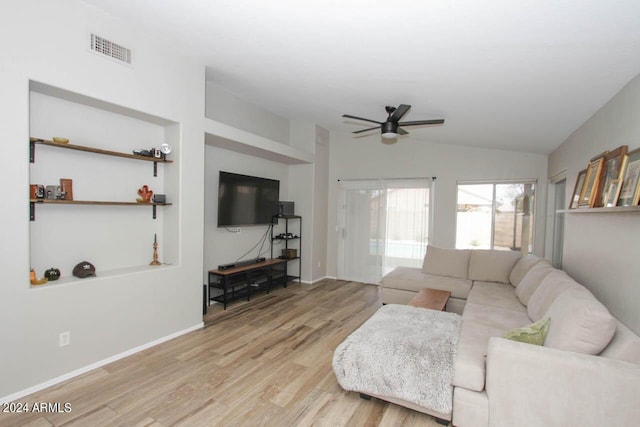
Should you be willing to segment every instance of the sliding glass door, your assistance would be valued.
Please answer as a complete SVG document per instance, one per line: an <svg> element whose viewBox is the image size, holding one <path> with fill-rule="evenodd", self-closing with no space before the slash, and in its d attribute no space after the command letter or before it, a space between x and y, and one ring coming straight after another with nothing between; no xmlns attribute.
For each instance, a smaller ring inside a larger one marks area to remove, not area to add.
<svg viewBox="0 0 640 427"><path fill-rule="evenodd" d="M363 180L341 181L341 208L339 218L340 235L339 244L338 278L348 280L378 284L382 276L397 266L421 267L429 237L430 215L431 179L421 178L411 179Z"/></svg>

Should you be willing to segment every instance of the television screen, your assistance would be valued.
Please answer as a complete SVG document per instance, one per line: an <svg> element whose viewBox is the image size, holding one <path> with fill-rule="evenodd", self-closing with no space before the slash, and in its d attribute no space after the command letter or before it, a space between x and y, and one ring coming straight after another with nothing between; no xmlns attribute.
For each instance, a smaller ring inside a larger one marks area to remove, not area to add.
<svg viewBox="0 0 640 427"><path fill-rule="evenodd" d="M272 224L272 216L278 214L279 188L279 181L275 180L220 171L219 176L218 203L218 227Z"/></svg>

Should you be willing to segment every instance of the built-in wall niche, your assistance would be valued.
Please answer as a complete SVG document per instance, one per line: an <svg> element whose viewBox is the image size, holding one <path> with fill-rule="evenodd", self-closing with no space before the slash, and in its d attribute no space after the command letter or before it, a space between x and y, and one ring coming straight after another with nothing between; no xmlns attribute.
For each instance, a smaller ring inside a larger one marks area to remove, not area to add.
<svg viewBox="0 0 640 427"><path fill-rule="evenodd" d="M32 143L28 140L21 142L32 147L33 161L30 165L30 184L59 185L61 179L72 179L74 201L90 201L96 204L78 204L30 203L33 216L30 226L30 262L38 277L42 277L45 270L54 267L61 270L62 279L35 287L40 288L78 281L93 280L75 278L72 274L74 266L83 261L90 261L96 268L98 278L165 267L179 263L179 229L178 224L180 133L180 123L37 82L30 82L30 137L47 140L57 137L68 138L68 144L97 149L97 151L66 149L55 145ZM103 154L100 150L116 153L133 154L134 149L160 148L163 143L171 144L173 151L165 157L172 163L145 161L139 159ZM166 194L168 205L151 206L137 203L138 189L145 185L156 194ZM153 241L157 238L159 259L164 265L156 268L149 265L153 258Z"/></svg>

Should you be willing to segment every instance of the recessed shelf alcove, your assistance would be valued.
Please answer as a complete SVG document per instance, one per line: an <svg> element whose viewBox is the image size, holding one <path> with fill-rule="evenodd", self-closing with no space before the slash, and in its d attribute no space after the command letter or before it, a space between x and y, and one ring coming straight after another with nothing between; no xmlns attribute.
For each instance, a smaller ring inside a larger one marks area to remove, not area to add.
<svg viewBox="0 0 640 427"><path fill-rule="evenodd" d="M153 254L153 242L157 235L160 262L179 265L179 210L180 124L172 120L40 82L30 81L30 149L31 159L29 184L56 185L60 179L71 179L73 183L73 199L29 199L30 215L34 220L36 205L38 209L37 221L30 221L30 263L40 278L46 268L60 268L63 279L32 287L41 289L59 284L90 280L73 278L72 271L76 264L86 260L95 265L99 277L154 270L148 266ZM159 148L162 143L168 143L175 148L166 158L155 158L133 154L133 150ZM139 203L137 190L146 185L156 194L166 194L166 203ZM54 135L70 139L67 144L51 141Z"/></svg>

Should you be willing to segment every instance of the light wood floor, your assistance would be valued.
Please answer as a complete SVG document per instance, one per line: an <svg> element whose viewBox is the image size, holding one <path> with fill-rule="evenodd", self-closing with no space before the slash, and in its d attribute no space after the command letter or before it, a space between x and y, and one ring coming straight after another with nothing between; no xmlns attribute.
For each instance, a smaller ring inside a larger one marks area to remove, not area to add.
<svg viewBox="0 0 640 427"><path fill-rule="evenodd" d="M35 394L19 399L20 403L48 402L71 403L70 413L26 414L0 414L0 426L310 426L438 426L432 417L375 399L366 402L353 392L345 392L337 382L330 365L335 347L380 307L379 290L376 286L344 281L326 280L311 286L296 283L253 298L250 302L234 302L224 312L220 305L212 306L205 318L206 327L87 373Z"/></svg>

